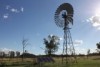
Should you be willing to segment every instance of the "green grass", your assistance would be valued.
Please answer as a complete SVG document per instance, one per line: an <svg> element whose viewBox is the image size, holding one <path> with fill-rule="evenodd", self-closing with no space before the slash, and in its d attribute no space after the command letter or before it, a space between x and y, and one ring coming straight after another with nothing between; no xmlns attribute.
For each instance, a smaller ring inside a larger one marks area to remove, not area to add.
<svg viewBox="0 0 100 67"><path fill-rule="evenodd" d="M61 58L55 58L56 62L54 63L45 63L40 66L45 67L100 67L100 59L97 57L89 57L88 59L85 57L81 57L77 59L77 63L66 63L68 64L64 63L62 64ZM97 60L94 60L95 59Z"/></svg>
<svg viewBox="0 0 100 67"><path fill-rule="evenodd" d="M56 63L49 63L45 62L47 63L41 63L41 65L40 63L41 67L100 67L100 57L98 56L91 56L93 57L89 57L88 59L85 57L78 57L77 62L78 63L67 63L66 65L65 61L62 65L62 59L60 58L54 58L55 62ZM35 61L36 60L30 59L24 60L24 62L20 61L22 60L15 60L17 59L8 61L7 60L0 62L0 66L1 65L0 67L35 67L39 67L39 64L38 65L34 65Z"/></svg>

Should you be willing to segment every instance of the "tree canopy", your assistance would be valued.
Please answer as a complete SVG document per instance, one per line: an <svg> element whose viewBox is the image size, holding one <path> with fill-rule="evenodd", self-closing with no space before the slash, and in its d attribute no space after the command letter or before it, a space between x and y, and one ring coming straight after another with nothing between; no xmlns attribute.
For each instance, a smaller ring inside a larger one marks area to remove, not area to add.
<svg viewBox="0 0 100 67"><path fill-rule="evenodd" d="M98 49L100 49L100 42L96 44Z"/></svg>
<svg viewBox="0 0 100 67"><path fill-rule="evenodd" d="M55 53L58 49L58 45L60 44L59 41L60 40L58 36L53 35L49 35L47 36L49 37L45 38L44 39L45 49L46 47L45 52L46 54L51 55Z"/></svg>
<svg viewBox="0 0 100 67"><path fill-rule="evenodd" d="M96 44L97 48L98 50L99 48L98 52L99 50L99 54L100 52L100 42Z"/></svg>

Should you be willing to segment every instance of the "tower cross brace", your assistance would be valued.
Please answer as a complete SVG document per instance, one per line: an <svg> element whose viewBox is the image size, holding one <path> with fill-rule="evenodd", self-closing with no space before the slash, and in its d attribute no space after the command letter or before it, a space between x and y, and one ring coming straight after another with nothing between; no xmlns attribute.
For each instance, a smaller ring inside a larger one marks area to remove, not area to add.
<svg viewBox="0 0 100 67"><path fill-rule="evenodd" d="M67 21L68 14L67 16L65 12L63 15L62 13L62 18L63 18L65 22L64 21L64 26L63 31L64 29L64 35L63 40L64 38L63 45L63 53L61 54L66 55L66 64L69 60L68 59L69 54L70 56L75 55L75 49L74 48L72 39L70 31L69 24ZM63 63L64 59L62 56L62 61Z"/></svg>

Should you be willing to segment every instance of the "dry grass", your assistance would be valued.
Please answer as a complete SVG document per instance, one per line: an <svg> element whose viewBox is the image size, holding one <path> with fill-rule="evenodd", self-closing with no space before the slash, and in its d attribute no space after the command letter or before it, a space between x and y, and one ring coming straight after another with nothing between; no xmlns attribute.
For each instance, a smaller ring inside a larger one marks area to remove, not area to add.
<svg viewBox="0 0 100 67"><path fill-rule="evenodd" d="M70 67L100 67L100 56L89 56L88 59L85 55L84 57L77 57L77 63L69 63L66 65L65 61L62 65L62 58L60 57L61 58L58 57L54 58L55 62L56 63L41 63L41 66L44 67L67 67L65 66ZM4 64L2 65L6 65L6 67L39 67L39 65L34 65L35 61L36 63L36 58L24 58L24 62L22 62L22 58L10 58L12 59L8 58L0 58L0 61L1 65ZM64 60L66 60L65 58ZM0 67L1 67L1 66L0 65ZM3 67L4 66L2 66L2 67Z"/></svg>

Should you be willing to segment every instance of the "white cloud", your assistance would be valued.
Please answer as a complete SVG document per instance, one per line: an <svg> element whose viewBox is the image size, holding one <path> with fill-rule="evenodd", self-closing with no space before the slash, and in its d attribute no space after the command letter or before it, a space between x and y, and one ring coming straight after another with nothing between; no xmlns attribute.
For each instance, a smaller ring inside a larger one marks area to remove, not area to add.
<svg viewBox="0 0 100 67"><path fill-rule="evenodd" d="M6 54L10 51L14 51L14 50L7 48L1 48L0 51L2 51L6 53Z"/></svg>
<svg viewBox="0 0 100 67"><path fill-rule="evenodd" d="M81 48L77 47L75 50L76 54L87 54L87 49L83 48Z"/></svg>
<svg viewBox="0 0 100 67"><path fill-rule="evenodd" d="M93 26L96 27L100 26L100 23L95 22L94 24L93 22Z"/></svg>
<svg viewBox="0 0 100 67"><path fill-rule="evenodd" d="M50 34L51 38L53 35L54 34Z"/></svg>
<svg viewBox="0 0 100 67"><path fill-rule="evenodd" d="M62 37L58 38L61 40L59 41L63 41L63 38Z"/></svg>
<svg viewBox="0 0 100 67"><path fill-rule="evenodd" d="M2 17L2 18L6 19L10 17L8 16L12 16L10 15L17 13L18 14L24 11L24 8L22 7L16 8L9 5L6 5L5 8L7 12L8 10L8 12L3 14Z"/></svg>
<svg viewBox="0 0 100 67"><path fill-rule="evenodd" d="M5 48L1 48L2 51L11 51L12 49Z"/></svg>
<svg viewBox="0 0 100 67"><path fill-rule="evenodd" d="M10 14L4 14L3 17L5 19L7 19L9 15Z"/></svg>
<svg viewBox="0 0 100 67"><path fill-rule="evenodd" d="M83 44L83 40L75 40L74 42L75 46L82 45Z"/></svg>
<svg viewBox="0 0 100 67"><path fill-rule="evenodd" d="M10 5L7 5L6 8L7 10L10 9Z"/></svg>
<svg viewBox="0 0 100 67"><path fill-rule="evenodd" d="M86 22L90 22L90 20L88 19L86 19Z"/></svg>
<svg viewBox="0 0 100 67"><path fill-rule="evenodd" d="M24 10L24 8L22 6L21 9L22 13Z"/></svg>
<svg viewBox="0 0 100 67"><path fill-rule="evenodd" d="M79 47L75 47L75 53L78 54L85 54L86 56L88 49ZM63 49L62 51L62 49L58 49L58 53L57 51L56 54L62 54ZM91 47L90 52L90 53L97 52L95 48L93 50Z"/></svg>
<svg viewBox="0 0 100 67"><path fill-rule="evenodd" d="M85 54L86 55L89 49L77 47L75 49L76 54ZM97 52L96 48L90 48L90 53L96 53Z"/></svg>
<svg viewBox="0 0 100 67"><path fill-rule="evenodd" d="M21 9L19 9L11 8L10 11L14 13L19 13L24 11L24 8L22 6Z"/></svg>
<svg viewBox="0 0 100 67"><path fill-rule="evenodd" d="M98 30L100 30L100 15L97 15L93 16L86 20L86 21L91 23L93 27L94 27Z"/></svg>
<svg viewBox="0 0 100 67"><path fill-rule="evenodd" d="M98 27L98 30L100 30L100 27Z"/></svg>
<svg viewBox="0 0 100 67"><path fill-rule="evenodd" d="M9 5L7 5L6 8L8 11L15 13L19 13L24 11L24 8L22 7L17 8L13 7L12 7Z"/></svg>
<svg viewBox="0 0 100 67"><path fill-rule="evenodd" d="M12 7L11 12L18 13L19 13L19 10L14 8L13 9Z"/></svg>
<svg viewBox="0 0 100 67"><path fill-rule="evenodd" d="M83 44L83 40L75 40L73 43L75 47L74 47L76 51L77 54L81 53L82 54L86 54L86 50L82 48L78 48L80 47L78 46ZM62 54L63 48L63 44L60 44L59 47L58 52L55 54ZM63 40L63 38L60 38L60 40Z"/></svg>
<svg viewBox="0 0 100 67"><path fill-rule="evenodd" d="M94 48L92 49L91 47L90 52L90 53L94 53L95 52L96 54L97 50L98 49Z"/></svg>

